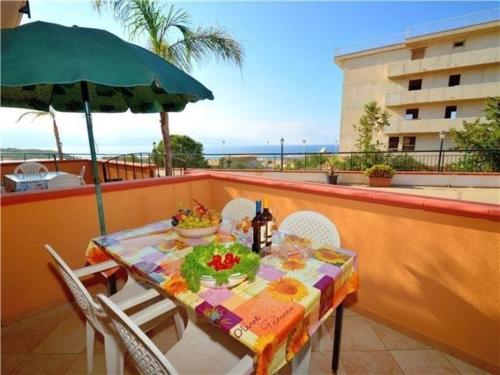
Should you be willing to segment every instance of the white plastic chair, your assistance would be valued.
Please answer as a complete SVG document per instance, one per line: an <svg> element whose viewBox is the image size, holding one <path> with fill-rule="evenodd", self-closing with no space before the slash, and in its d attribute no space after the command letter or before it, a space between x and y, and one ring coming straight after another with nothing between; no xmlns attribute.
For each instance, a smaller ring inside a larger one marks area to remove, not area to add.
<svg viewBox="0 0 500 375"><path fill-rule="evenodd" d="M253 360L250 350L222 331L207 324L199 326L190 321L181 340L170 349L167 353L163 354L158 348L144 333L138 326L143 319L141 312L128 317L106 296L99 294L98 299L111 320L112 324L141 374L148 375L179 374L249 374L253 373Z"/></svg>
<svg viewBox="0 0 500 375"><path fill-rule="evenodd" d="M340 247L340 237L336 227L328 218L323 215L313 211L298 211L286 217L279 227L279 231L292 234L309 239L319 245L330 245L336 247Z"/></svg>
<svg viewBox="0 0 500 375"><path fill-rule="evenodd" d="M61 188L70 187L81 186L81 181L79 176L74 174L61 174L49 180L48 185L48 189Z"/></svg>
<svg viewBox="0 0 500 375"><path fill-rule="evenodd" d="M96 330L104 336L106 366L108 374L123 374L123 366L124 354L114 333L100 304L95 301L79 279L120 265L112 260L74 270L71 269L51 246L45 245L46 249L57 263L60 274L72 293L78 305L86 317L87 372L91 374L93 367L95 335ZM110 298L121 310L126 310L151 300L160 294L154 289L147 289L129 276L125 286ZM148 307L142 310L142 324L147 323L165 313L175 310L176 306L170 299L165 299L155 304L155 308ZM185 326L181 317L177 311L174 317L178 338L182 337ZM152 329L156 325L150 324L147 328Z"/></svg>
<svg viewBox="0 0 500 375"><path fill-rule="evenodd" d="M224 207L221 214L222 214L223 219L234 221L240 221L246 217L253 218L255 215L255 202L245 198L235 198L228 202Z"/></svg>
<svg viewBox="0 0 500 375"><path fill-rule="evenodd" d="M80 183L81 185L85 185L85 182L84 177L86 169L85 165L84 164L81 168L78 177L79 175Z"/></svg>
<svg viewBox="0 0 500 375"><path fill-rule="evenodd" d="M14 171L14 174L19 175L21 175L26 174L24 175L33 174L47 174L48 172L48 168L44 165L40 163L34 162L26 162L17 166Z"/></svg>

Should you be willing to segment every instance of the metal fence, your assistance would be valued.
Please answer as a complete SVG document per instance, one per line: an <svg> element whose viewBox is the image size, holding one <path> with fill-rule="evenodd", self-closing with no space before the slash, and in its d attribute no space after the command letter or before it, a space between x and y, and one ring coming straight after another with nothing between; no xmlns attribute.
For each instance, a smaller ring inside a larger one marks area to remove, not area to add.
<svg viewBox="0 0 500 375"><path fill-rule="evenodd" d="M337 166L337 170L361 171L376 164L388 164L398 171L427 171L500 172L500 149L489 149L487 150L442 150L402 151L350 152L326 153L254 153L194 154L174 154L173 159L174 174L182 174L186 168L193 169L254 170L285 171L327 171L329 167L329 161L334 155L340 159ZM120 174L125 169L126 173L132 173L134 178L156 177L165 176L164 166L165 162L163 153L146 153L114 154L99 154L98 159L103 162L104 175L110 177L105 180L124 179ZM57 165L57 154L31 153L7 153L0 154L1 161L52 160ZM90 159L89 154L64 154L64 160ZM143 168L147 167L155 171L153 176L144 176Z"/></svg>

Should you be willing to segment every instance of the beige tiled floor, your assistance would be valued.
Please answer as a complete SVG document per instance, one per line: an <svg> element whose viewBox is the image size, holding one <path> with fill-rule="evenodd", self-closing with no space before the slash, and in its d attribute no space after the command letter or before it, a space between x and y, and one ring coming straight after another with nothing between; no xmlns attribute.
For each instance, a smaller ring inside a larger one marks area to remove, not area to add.
<svg viewBox="0 0 500 375"><path fill-rule="evenodd" d="M44 374L86 374L85 335L85 327L84 320L72 304L65 304L2 328L1 367L1 374L27 374L31 375ZM341 363L338 375L405 374L431 375L436 374L487 374L468 364L450 356L346 309L344 323ZM331 374L330 367L332 351L333 319L328 319L327 329L322 336L320 347L313 349L309 374ZM156 344L165 352L177 341L172 321L167 321L160 327L154 330L151 335ZM95 362L93 374L105 374L104 352L102 342L98 341L95 352ZM128 358L125 374L130 375L139 373ZM279 374L290 374L289 369L282 369Z"/></svg>

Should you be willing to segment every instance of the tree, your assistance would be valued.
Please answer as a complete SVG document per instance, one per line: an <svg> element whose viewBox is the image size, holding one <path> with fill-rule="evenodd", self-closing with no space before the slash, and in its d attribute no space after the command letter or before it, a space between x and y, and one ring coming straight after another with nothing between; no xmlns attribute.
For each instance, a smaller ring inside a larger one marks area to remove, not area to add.
<svg viewBox="0 0 500 375"><path fill-rule="evenodd" d="M16 122L20 122L24 117L31 116L32 118L32 123L36 119L41 117L48 116L52 119L54 136L55 138L58 155L59 160L63 160L64 158L62 149L62 145L56 120L55 113L51 107L48 112L40 111L28 111L20 115Z"/></svg>
<svg viewBox="0 0 500 375"><path fill-rule="evenodd" d="M173 167L183 167L181 160L185 160L188 167L205 168L209 166L206 160L203 156L203 145L190 137L185 135L171 135L170 137L172 149L172 154L176 156L179 159L173 161ZM164 166L163 159L158 155L165 155L163 139L153 151L154 158L159 165Z"/></svg>
<svg viewBox="0 0 500 375"><path fill-rule="evenodd" d="M386 127L390 125L389 120L390 114L381 108L375 100L364 105L364 113L360 118L358 124L354 124L353 126L357 134L355 145L358 150L364 152L370 152L377 151L381 145L381 143L378 139L374 140L376 133L381 131Z"/></svg>
<svg viewBox="0 0 500 375"><path fill-rule="evenodd" d="M479 118L471 122L464 121L462 130L451 128L449 132L454 143L454 149L465 150L484 150L481 152L474 152L463 161L464 167L477 166L473 169L486 170L500 170L500 97L490 97L486 102L485 108L483 111L485 119Z"/></svg>
<svg viewBox="0 0 500 375"><path fill-rule="evenodd" d="M164 13L164 7L155 1L145 0L93 0L94 7L99 10L105 7L110 8L115 17L127 30L131 39L137 39L144 35L147 37L150 50L163 58L167 61L186 71L190 71L194 62L201 63L211 58L231 62L241 67L244 57L243 46L224 28L219 26L199 27L193 27L189 13L172 5L168 8L168 12ZM165 145L166 175L172 175L172 146L170 140L169 117L167 112L161 112L160 121L163 143Z"/></svg>

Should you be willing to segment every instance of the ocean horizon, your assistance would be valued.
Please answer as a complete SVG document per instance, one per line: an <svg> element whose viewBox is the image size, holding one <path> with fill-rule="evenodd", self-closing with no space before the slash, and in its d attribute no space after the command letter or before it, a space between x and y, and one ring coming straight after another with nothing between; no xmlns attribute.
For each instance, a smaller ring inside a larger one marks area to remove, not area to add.
<svg viewBox="0 0 500 375"><path fill-rule="evenodd" d="M204 154L230 154L253 153L281 153L281 145L270 145L234 145L222 147L222 145L216 146L204 146ZM323 152L338 152L338 144L305 144L307 145L300 144L284 144L284 153L303 153L304 151L308 153Z"/></svg>

